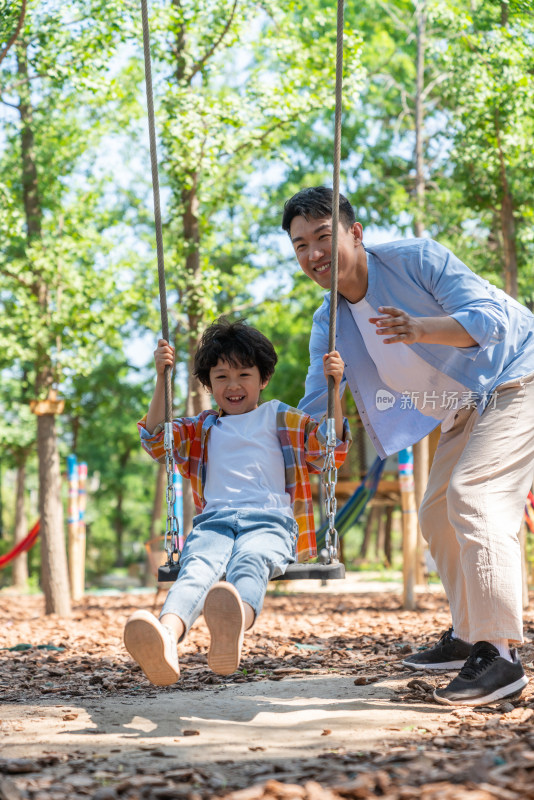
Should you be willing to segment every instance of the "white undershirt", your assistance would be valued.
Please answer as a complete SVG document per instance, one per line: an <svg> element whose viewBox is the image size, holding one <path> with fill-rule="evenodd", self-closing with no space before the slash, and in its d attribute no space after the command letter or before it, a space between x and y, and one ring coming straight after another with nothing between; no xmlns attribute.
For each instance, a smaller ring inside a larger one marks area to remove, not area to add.
<svg viewBox="0 0 534 800"><path fill-rule="evenodd" d="M291 501L285 486L285 466L280 442L277 434L276 417L279 401L272 400L245 414L228 415L220 416L210 429L208 447L207 472L204 493L206 504L204 512L216 510L239 508L276 509L292 517Z"/></svg>
<svg viewBox="0 0 534 800"><path fill-rule="evenodd" d="M466 387L438 370L429 364L408 346L402 343L384 344L384 337L377 335L375 324L369 322L369 318L380 316L365 298L355 303L349 303L350 310L363 338L366 348L376 367L380 377L388 387L410 398L413 404L421 413L442 421L442 430L446 431L452 426L456 412L462 404L462 395L468 392Z"/></svg>

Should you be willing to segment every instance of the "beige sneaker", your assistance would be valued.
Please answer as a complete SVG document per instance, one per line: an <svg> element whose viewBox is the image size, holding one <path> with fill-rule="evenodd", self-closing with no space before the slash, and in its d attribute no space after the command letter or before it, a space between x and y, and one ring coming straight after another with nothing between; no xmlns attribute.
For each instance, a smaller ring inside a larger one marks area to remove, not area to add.
<svg viewBox="0 0 534 800"><path fill-rule="evenodd" d="M131 615L126 624L124 631L124 643L131 656L139 665L150 682L159 686L165 686L173 684L179 679L180 673L176 642L170 630L161 624L159 620L150 612L143 610L138 610Z"/></svg>
<svg viewBox="0 0 534 800"><path fill-rule="evenodd" d="M228 675L236 671L240 662L245 623L245 616L243 604L237 591L234 586L228 583L221 582L214 585L207 595L203 611L205 620L210 632L211 640L208 655L208 664L215 673L222 675Z"/></svg>

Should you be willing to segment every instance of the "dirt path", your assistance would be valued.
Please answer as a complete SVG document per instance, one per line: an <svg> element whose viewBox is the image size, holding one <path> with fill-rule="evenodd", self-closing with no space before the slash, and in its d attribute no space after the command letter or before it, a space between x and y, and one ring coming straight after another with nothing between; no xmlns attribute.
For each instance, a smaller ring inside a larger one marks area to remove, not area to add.
<svg viewBox="0 0 534 800"><path fill-rule="evenodd" d="M448 676L417 676L402 667L403 654L430 641L450 623L443 595L434 593L419 596L420 612L402 612L395 592L360 594L347 584L343 593L316 587L314 592L268 597L263 615L247 641L241 671L226 679L212 674L205 665L207 631L201 619L184 646L181 661L184 679L173 687L155 690L131 661L120 643L123 623L133 608L150 607L152 596L87 597L68 621L42 616L42 599L0 595L0 609L4 623L0 644L1 650L0 800L59 800L84 797L102 800L184 797L194 800L222 796L245 800L260 798L327 800L340 797L438 800L534 798L534 696L529 686L520 700L481 710L443 708L431 703L431 691ZM531 667L534 650L530 643L523 648L523 662ZM527 615L528 639L534 631L533 615Z"/></svg>

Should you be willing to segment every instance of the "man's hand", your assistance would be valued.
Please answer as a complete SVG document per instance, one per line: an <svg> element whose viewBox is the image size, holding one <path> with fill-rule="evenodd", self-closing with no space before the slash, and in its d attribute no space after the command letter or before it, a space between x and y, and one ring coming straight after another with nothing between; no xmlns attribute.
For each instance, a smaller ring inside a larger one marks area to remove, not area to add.
<svg viewBox="0 0 534 800"><path fill-rule="evenodd" d="M438 344L461 348L471 347L477 345L476 341L457 320L450 316L422 317L412 317L403 310L393 307L382 306L377 309L384 316L369 318L369 321L376 325L376 334L391 337L383 340L385 344L396 343L412 344L418 342L429 344Z"/></svg>
<svg viewBox="0 0 534 800"><path fill-rule="evenodd" d="M344 363L340 355L337 351L331 351L333 352L323 355L323 366L325 377L328 381L329 376L333 376L335 388L338 389L343 377L344 369Z"/></svg>
<svg viewBox="0 0 534 800"><path fill-rule="evenodd" d="M384 344L400 342L407 344L412 344L420 340L420 334L421 334L419 318L412 317L402 310L394 307L379 307L378 311L385 316L369 318L369 321L376 325L376 333L381 336L389 336L390 338L384 339Z"/></svg>

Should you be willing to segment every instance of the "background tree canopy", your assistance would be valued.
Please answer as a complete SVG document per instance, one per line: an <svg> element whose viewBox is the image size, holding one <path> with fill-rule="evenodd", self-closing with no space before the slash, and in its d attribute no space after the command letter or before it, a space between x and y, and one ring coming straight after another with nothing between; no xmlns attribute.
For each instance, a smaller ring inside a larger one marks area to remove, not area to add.
<svg viewBox="0 0 534 800"><path fill-rule="evenodd" d="M2 427L3 494L6 537L0 548L9 550L15 525L15 474L22 466L28 486L35 485L46 452L57 455L57 480L41 472L41 508L31 507L27 491L26 514L42 514L61 539L59 471L68 452L76 452L99 477L89 502L90 567L95 574L127 560L134 544L148 538L157 473L139 449L135 424L146 410L154 375L150 356L160 328L145 108L139 5L121 0L29 0L25 3L0 0L0 404L6 424ZM327 0L292 0L282 4L253 0L154 0L150 5L153 67L171 331L177 350L175 407L178 414L209 403L188 374L199 331L220 313L246 317L272 338L281 359L266 394L296 404L302 394L311 317L322 298L318 288L300 276L280 220L284 200L304 185L331 184L335 51L335 4ZM456 252L470 266L532 307L534 268L534 10L529 0L371 0L364 4L347 4L345 19L344 105L341 189L353 202L369 241L420 234L433 236ZM66 400L65 412L47 426L28 411L29 401L47 396L52 388Z"/></svg>

